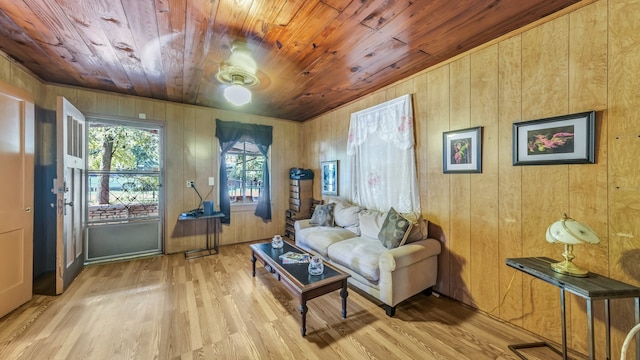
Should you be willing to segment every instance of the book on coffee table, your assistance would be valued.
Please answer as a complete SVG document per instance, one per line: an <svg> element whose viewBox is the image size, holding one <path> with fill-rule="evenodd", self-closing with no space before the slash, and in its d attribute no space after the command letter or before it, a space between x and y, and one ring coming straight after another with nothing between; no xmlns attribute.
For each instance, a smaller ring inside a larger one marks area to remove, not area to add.
<svg viewBox="0 0 640 360"><path fill-rule="evenodd" d="M308 263L309 261L309 256L308 254L298 253L290 251L288 252L283 254L278 257L282 260L282 264L287 264Z"/></svg>

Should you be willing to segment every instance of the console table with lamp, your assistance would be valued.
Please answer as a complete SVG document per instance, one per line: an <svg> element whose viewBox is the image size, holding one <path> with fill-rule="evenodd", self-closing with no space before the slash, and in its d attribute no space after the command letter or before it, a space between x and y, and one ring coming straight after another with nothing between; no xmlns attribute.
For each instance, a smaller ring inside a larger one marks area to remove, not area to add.
<svg viewBox="0 0 640 360"><path fill-rule="evenodd" d="M189 260L195 258L218 254L219 252L219 234L221 226L221 220L224 216L224 214L220 212L213 212L210 214L201 213L195 214L183 213L178 217L178 221L190 221L201 220L206 221L206 244L204 248L202 248L185 251L185 259ZM213 234L213 244L211 240Z"/></svg>
<svg viewBox="0 0 640 360"><path fill-rule="evenodd" d="M546 235L547 241L551 243L564 243L565 250L563 254L564 260L560 262L544 257L512 258L506 259L506 265L560 288L560 297L562 332L562 353L545 342L509 345L510 349L522 359L527 359L518 349L547 346L562 356L563 360L567 360L565 296L565 290L586 299L588 324L589 360L595 360L594 325L593 300L604 300L605 308L606 343L606 359L611 359L610 342L610 311L609 300L621 298L635 298L635 323L640 323L640 288L581 269L574 262L573 245L580 244L598 244L600 240L593 230L569 217L565 214L561 220L555 222L548 227ZM636 359L640 360L640 334L636 334Z"/></svg>
<svg viewBox="0 0 640 360"><path fill-rule="evenodd" d="M221 227L221 220L224 216L224 213L220 212L215 212L215 209L213 201L203 201L202 197L196 188L193 183L189 186L194 189L200 200L198 207L196 209L181 213L178 218L179 222L202 220L206 221L206 228L205 232L206 236L206 244L204 248L194 249L183 252L186 260L217 254L219 253L219 234ZM213 245L211 240L213 234Z"/></svg>

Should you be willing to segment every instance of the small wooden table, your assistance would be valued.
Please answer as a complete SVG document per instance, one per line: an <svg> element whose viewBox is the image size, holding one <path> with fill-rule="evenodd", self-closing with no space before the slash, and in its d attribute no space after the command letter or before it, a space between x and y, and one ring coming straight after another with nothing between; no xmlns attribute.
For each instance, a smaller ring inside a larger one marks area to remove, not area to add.
<svg viewBox="0 0 640 360"><path fill-rule="evenodd" d="M279 281L283 283L288 290L299 299L300 304L299 309L301 320L301 335L305 337L306 331L306 314L308 310L306 303L309 300L331 292L340 289L340 295L342 299L342 317L346 319L347 313L347 299L348 295L347 284L347 279L350 275L344 273L328 264L324 263L324 274L315 276L308 273L308 263L294 264L283 264L279 256L287 252L291 251L299 253L307 253L285 241L283 247L279 249L273 249L270 242L255 244L250 245L252 252L251 263L252 261L252 274L255 278L256 270L256 260L262 262L266 269L272 273Z"/></svg>
<svg viewBox="0 0 640 360"><path fill-rule="evenodd" d="M635 298L635 323L640 322L640 288L590 272L587 277L575 277L558 273L552 270L550 264L558 261L544 257L531 257L527 258L509 258L505 260L507 265L560 288L561 315L562 325L562 359L567 360L565 299L565 290L585 299L587 307L589 347L589 359L594 360L595 358L593 300L605 300L606 345L606 359L611 359L610 348L610 317L609 300L619 298ZM554 348L545 343L509 345L510 349L523 359L527 359L516 349L538 346L548 346L554 350ZM640 333L636 337L636 359L640 360Z"/></svg>

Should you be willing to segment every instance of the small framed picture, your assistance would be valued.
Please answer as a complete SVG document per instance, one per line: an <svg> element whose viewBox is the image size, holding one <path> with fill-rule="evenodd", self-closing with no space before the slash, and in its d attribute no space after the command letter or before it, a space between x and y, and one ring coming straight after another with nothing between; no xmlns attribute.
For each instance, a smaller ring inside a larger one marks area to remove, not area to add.
<svg viewBox="0 0 640 360"><path fill-rule="evenodd" d="M588 111L574 114L514 123L513 128L513 165L575 164L580 163L594 163L595 111Z"/></svg>
<svg viewBox="0 0 640 360"><path fill-rule="evenodd" d="M443 173L482 173L482 127L475 127L473 128L464 129L453 131L443 132Z"/></svg>
<svg viewBox="0 0 640 360"><path fill-rule="evenodd" d="M325 161L321 162L321 195L327 195L338 196L338 160L334 160L332 161Z"/></svg>

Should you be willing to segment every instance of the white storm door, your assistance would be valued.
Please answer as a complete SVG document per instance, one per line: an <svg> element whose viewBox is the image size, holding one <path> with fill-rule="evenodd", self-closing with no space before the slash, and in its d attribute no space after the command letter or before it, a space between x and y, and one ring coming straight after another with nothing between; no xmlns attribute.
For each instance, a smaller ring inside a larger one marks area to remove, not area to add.
<svg viewBox="0 0 640 360"><path fill-rule="evenodd" d="M79 273L84 265L84 243L83 239L85 227L85 172L86 132L84 115L63 97L57 97L57 104L57 176L54 190L57 196L56 276L56 294L62 293Z"/></svg>

